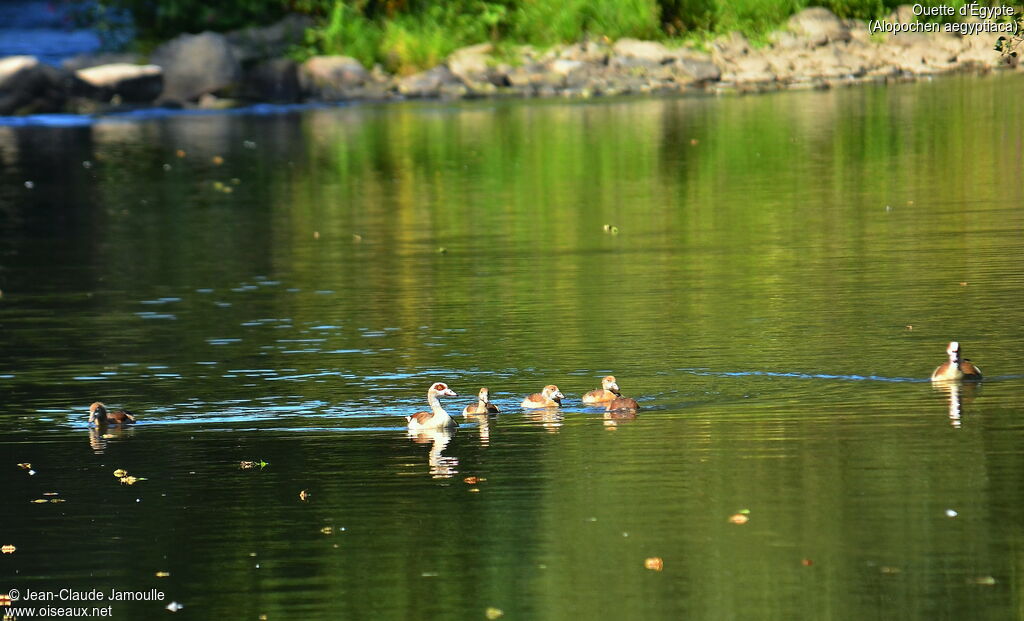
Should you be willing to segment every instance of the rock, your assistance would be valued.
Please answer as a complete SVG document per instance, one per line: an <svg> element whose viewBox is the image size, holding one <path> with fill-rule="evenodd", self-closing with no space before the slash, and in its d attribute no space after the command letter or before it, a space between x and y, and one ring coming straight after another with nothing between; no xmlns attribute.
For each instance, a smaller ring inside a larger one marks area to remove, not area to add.
<svg viewBox="0 0 1024 621"><path fill-rule="evenodd" d="M917 21L917 17L914 13L912 5L906 4L897 6L885 19L887 22L907 24Z"/></svg>
<svg viewBox="0 0 1024 621"><path fill-rule="evenodd" d="M486 81L491 59L490 55L493 50L493 46L489 42L461 48L451 54L446 61L446 65L453 75L465 82L479 82Z"/></svg>
<svg viewBox="0 0 1024 621"><path fill-rule="evenodd" d="M0 115L45 113L61 111L70 94L76 87L77 80L70 73L42 63L34 56L15 56L0 59Z"/></svg>
<svg viewBox="0 0 1024 621"><path fill-rule="evenodd" d="M790 17L787 23L789 29L798 36L807 39L809 44L813 46L818 46L837 41L848 41L851 37L850 32L844 22L828 9L821 7L810 7Z"/></svg>
<svg viewBox="0 0 1024 621"><path fill-rule="evenodd" d="M674 64L684 75L688 75L694 82L705 82L716 81L721 78L721 70L708 58L679 57L675 60Z"/></svg>
<svg viewBox="0 0 1024 621"><path fill-rule="evenodd" d="M61 64L62 68L73 73L80 70L98 66L124 63L134 65L143 64L141 55L132 53L99 53L95 54L81 54L69 59L65 59Z"/></svg>
<svg viewBox="0 0 1024 621"><path fill-rule="evenodd" d="M587 41L564 47L561 51L559 58L569 60L598 64L607 64L611 53L609 48L605 45L600 44L594 41Z"/></svg>
<svg viewBox="0 0 1024 621"><path fill-rule="evenodd" d="M548 64L548 69L552 72L559 75L566 76L577 70L584 65L581 61L561 59L557 59Z"/></svg>
<svg viewBox="0 0 1024 621"><path fill-rule="evenodd" d="M775 74L771 72L771 67L769 63L765 58L756 56L749 56L740 58L734 61L728 71L723 71L722 80L739 84L770 82L774 82L776 78Z"/></svg>
<svg viewBox="0 0 1024 621"><path fill-rule="evenodd" d="M116 63L83 69L75 72L76 77L96 90L89 94L91 98L106 102L116 97L127 103L144 103L154 101L163 91L163 73L161 67L154 65L140 65L121 63Z"/></svg>
<svg viewBox="0 0 1024 621"><path fill-rule="evenodd" d="M370 74L355 58L344 56L313 56L299 67L299 82L302 92L306 97L329 101L343 100L353 97L371 78Z"/></svg>
<svg viewBox="0 0 1024 621"><path fill-rule="evenodd" d="M660 43L627 38L617 40L612 49L613 54L619 57L638 60L654 64L660 64L667 59L671 59L672 55L666 47Z"/></svg>
<svg viewBox="0 0 1024 621"><path fill-rule="evenodd" d="M290 14L274 24L263 27L250 27L230 32L225 35L237 60L242 63L253 60L273 58L284 56L290 48L304 42L306 30L314 26L314 21L308 15Z"/></svg>
<svg viewBox="0 0 1024 621"><path fill-rule="evenodd" d="M241 90L241 96L246 99L264 102L285 103L293 103L299 101L301 94L298 72L298 63L285 57L261 61L248 68L244 73Z"/></svg>
<svg viewBox="0 0 1024 621"><path fill-rule="evenodd" d="M241 66L225 36L211 32L204 32L197 35L183 34L159 46L151 55L151 62L164 68L164 91L162 96L163 100L192 101L207 93L217 93L236 85L242 75Z"/></svg>
<svg viewBox="0 0 1024 621"><path fill-rule="evenodd" d="M418 98L437 97L441 92L443 87L461 83L457 77L443 64L434 68L399 80L397 87L399 93L408 97Z"/></svg>
<svg viewBox="0 0 1024 621"><path fill-rule="evenodd" d="M719 57L729 59L747 55L752 51L749 42L743 34L737 31L733 31L727 35L723 35L713 40L710 45L712 50L712 57L717 64Z"/></svg>

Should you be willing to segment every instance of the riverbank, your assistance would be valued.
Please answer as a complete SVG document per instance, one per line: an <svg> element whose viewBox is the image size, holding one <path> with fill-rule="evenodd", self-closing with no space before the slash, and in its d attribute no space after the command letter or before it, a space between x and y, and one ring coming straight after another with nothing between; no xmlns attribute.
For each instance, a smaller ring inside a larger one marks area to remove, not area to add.
<svg viewBox="0 0 1024 621"><path fill-rule="evenodd" d="M386 73L379 64L369 69L349 56L314 56L300 63L286 55L312 24L303 16L290 16L272 26L227 32L179 36L157 47L148 58L129 54L78 56L55 68L27 55L0 59L0 115L63 112L101 114L139 107L229 108L260 102L281 103L513 97L554 97L581 98L648 93L665 94L749 92L834 87L869 82L907 81L952 72L985 72L1017 68L1017 59L994 49L1005 25L973 19L947 25L921 24L907 5L880 21L843 20L823 7L808 8L790 17L785 28L769 34L765 45L754 45L739 32L714 39L705 46L668 47L658 42L626 38L613 41L604 38L541 49L526 46L499 50L489 42L460 49L434 68L407 76Z"/></svg>

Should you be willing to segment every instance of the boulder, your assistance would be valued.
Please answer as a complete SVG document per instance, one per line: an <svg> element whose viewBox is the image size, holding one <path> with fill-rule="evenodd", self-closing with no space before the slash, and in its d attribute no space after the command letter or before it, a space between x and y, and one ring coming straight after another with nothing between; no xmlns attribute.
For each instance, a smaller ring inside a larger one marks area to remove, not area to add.
<svg viewBox="0 0 1024 621"><path fill-rule="evenodd" d="M163 100L192 101L207 93L217 93L236 85L242 75L241 66L225 36L217 33L205 32L196 35L183 34L159 46L151 55L151 62L164 70L164 91L162 96Z"/></svg>
<svg viewBox="0 0 1024 621"><path fill-rule="evenodd" d="M263 102L284 103L293 103L299 101L301 94L298 65L295 61L287 58L277 58L262 61L250 66L245 70L240 91L241 98Z"/></svg>
<svg viewBox="0 0 1024 621"><path fill-rule="evenodd" d="M844 22L828 9L821 7L809 7L790 17L787 24L790 31L807 40L811 46L819 46L830 42L850 40L851 36L849 29Z"/></svg>
<svg viewBox="0 0 1024 621"><path fill-rule="evenodd" d="M65 60L61 62L61 67L66 70L72 72L76 72L80 70L98 66L125 63L135 65L143 64L141 56L133 53L97 53L95 54L81 54Z"/></svg>
<svg viewBox="0 0 1024 621"><path fill-rule="evenodd" d="M130 103L142 103L154 101L163 91L163 73L161 67L154 65L138 65L122 63L115 63L82 69L75 72L76 77L94 89L90 94L91 98L107 102L116 97L122 101Z"/></svg>
<svg viewBox="0 0 1024 621"><path fill-rule="evenodd" d="M370 73L356 59L345 56L315 56L310 58L299 67L298 76L301 91L306 97L328 101L335 101L351 98L360 91L362 86L371 79Z"/></svg>
<svg viewBox="0 0 1024 621"><path fill-rule="evenodd" d="M70 73L42 63L37 58L30 56L15 56L0 59L0 115L44 113L61 111L75 84L75 79Z"/></svg>
<svg viewBox="0 0 1024 621"><path fill-rule="evenodd" d="M465 82L482 82L487 80L493 47L489 42L458 49L449 56L445 64L454 75Z"/></svg>
<svg viewBox="0 0 1024 621"><path fill-rule="evenodd" d="M461 84L460 80L443 64L432 69L409 76L399 80L397 87L400 94L414 98L426 98L439 96L443 90L449 91L451 87L457 84Z"/></svg>
<svg viewBox="0 0 1024 621"><path fill-rule="evenodd" d="M679 72L690 77L695 82L705 82L716 81L721 78L721 70L708 58L679 57L673 63Z"/></svg>
<svg viewBox="0 0 1024 621"><path fill-rule="evenodd" d="M672 57L671 52L663 45L660 43L627 38L617 40L612 49L614 56L642 61L655 65L660 64L667 59Z"/></svg>
<svg viewBox="0 0 1024 621"><path fill-rule="evenodd" d="M284 56L291 47L304 43L306 30L314 26L313 19L306 15L290 14L274 24L263 27L250 27L230 32L225 35L237 60L243 63L250 61Z"/></svg>

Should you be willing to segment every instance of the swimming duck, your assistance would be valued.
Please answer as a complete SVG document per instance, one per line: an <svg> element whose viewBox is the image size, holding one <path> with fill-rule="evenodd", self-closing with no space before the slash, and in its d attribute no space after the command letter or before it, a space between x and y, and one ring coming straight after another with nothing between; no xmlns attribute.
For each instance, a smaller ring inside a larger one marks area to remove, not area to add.
<svg viewBox="0 0 1024 621"><path fill-rule="evenodd" d="M558 407L561 405L560 400L565 398L556 385L547 385L542 389L541 393L535 393L528 396L521 402L521 407L531 409L536 409Z"/></svg>
<svg viewBox="0 0 1024 621"><path fill-rule="evenodd" d="M476 404L467 405L463 411L463 416L499 413L499 408L495 405L489 402L489 391L487 387L481 387L478 393L478 400Z"/></svg>
<svg viewBox="0 0 1024 621"><path fill-rule="evenodd" d="M136 422L136 418L131 412L124 410L107 410L102 402L93 402L90 407L89 424L99 426L112 425L131 424Z"/></svg>
<svg viewBox="0 0 1024 621"><path fill-rule="evenodd" d="M933 373L931 377L931 381L982 380L982 375L980 369L973 364L967 359L960 358L960 347L958 341L951 341L947 348L947 352L949 359L937 368Z"/></svg>
<svg viewBox="0 0 1024 621"><path fill-rule="evenodd" d="M615 411L627 411L636 412L641 408L635 399L629 398L617 398L605 403L605 410L610 412Z"/></svg>
<svg viewBox="0 0 1024 621"><path fill-rule="evenodd" d="M621 396L616 380L614 376L609 375L602 379L602 388L593 390L583 395L582 402L589 405L594 404L599 404L611 401Z"/></svg>
<svg viewBox="0 0 1024 621"><path fill-rule="evenodd" d="M437 382L430 386L427 394L431 412L422 411L406 417L408 422L408 428L413 430L422 429L434 429L448 427L457 427L457 424L441 406L438 398L440 395L447 396L458 396L445 383Z"/></svg>

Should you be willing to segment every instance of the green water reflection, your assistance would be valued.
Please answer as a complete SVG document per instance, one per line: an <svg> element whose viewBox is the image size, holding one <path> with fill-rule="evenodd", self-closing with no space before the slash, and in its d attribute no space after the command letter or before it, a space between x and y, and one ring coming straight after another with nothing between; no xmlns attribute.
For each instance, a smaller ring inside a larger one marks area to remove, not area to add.
<svg viewBox="0 0 1024 621"><path fill-rule="evenodd" d="M358 106L265 116L182 116L141 122L106 120L88 128L0 128L0 381L4 486L3 539L18 551L0 557L0 578L21 589L162 589L166 602L114 603L114 618L150 618L174 599L185 618L482 618L491 606L510 619L1013 618L1024 616L1021 582L1024 427L1020 422L1024 264L1021 160L1024 119L1008 102L1024 91L1019 75L743 98ZM486 384L502 415L465 423L452 437L408 437L401 416L423 408L427 385L445 380L461 395L445 402L457 412ZM985 385L951 394L923 383L954 338L986 372ZM644 408L636 420L613 420L577 401L611 371ZM139 411L142 424L104 439L86 430L87 404L97 399ZM520 399L553 382L571 399L562 414L524 413ZM148 480L124 487L111 474L119 467ZM661 573L644 569L648 556L665 559ZM242 459L270 462L265 469L240 470ZM67 502L33 504L48 491ZM740 510L751 511L744 526L728 522ZM31 461L35 476L14 466Z"/></svg>

